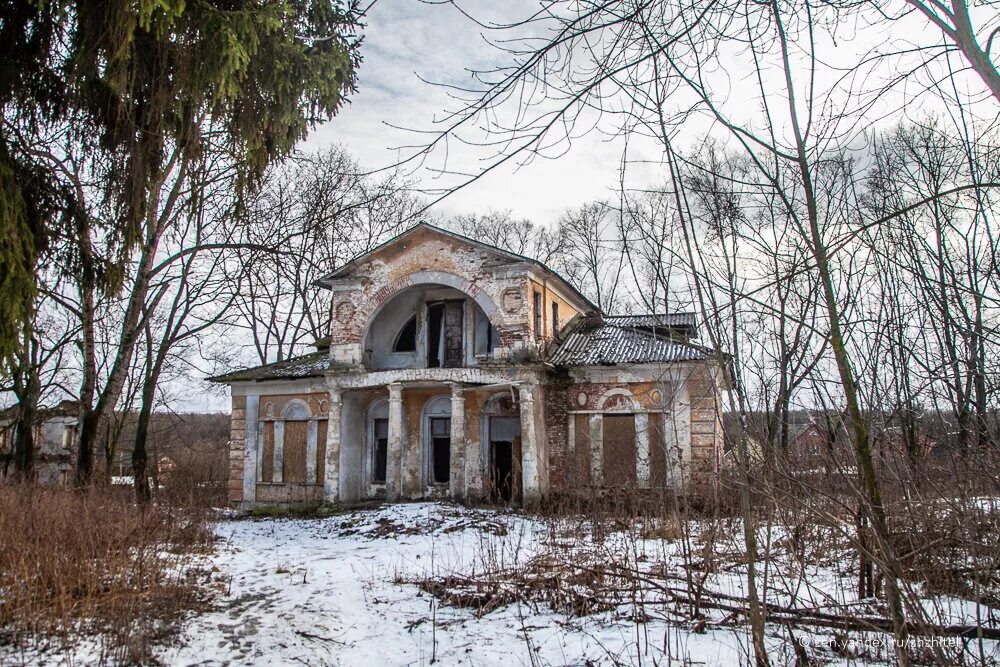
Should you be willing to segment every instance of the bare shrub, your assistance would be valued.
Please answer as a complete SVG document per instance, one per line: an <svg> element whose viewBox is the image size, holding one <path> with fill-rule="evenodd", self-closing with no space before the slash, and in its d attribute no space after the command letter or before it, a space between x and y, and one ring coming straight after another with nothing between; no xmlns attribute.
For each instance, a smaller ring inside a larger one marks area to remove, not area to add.
<svg viewBox="0 0 1000 667"><path fill-rule="evenodd" d="M169 636L180 613L204 602L203 594L191 576L192 556L209 547L213 535L203 514L160 506L136 507L131 489L92 489L81 491L24 486L0 486L0 642L22 647L71 646L82 636L94 636L99 654L92 661L119 663L149 663L153 644Z"/></svg>

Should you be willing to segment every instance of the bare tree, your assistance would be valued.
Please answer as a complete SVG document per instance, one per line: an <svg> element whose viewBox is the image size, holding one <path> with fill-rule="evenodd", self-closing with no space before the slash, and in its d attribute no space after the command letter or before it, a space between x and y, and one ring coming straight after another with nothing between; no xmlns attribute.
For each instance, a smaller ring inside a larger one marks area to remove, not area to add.
<svg viewBox="0 0 1000 667"><path fill-rule="evenodd" d="M230 289L241 318L240 327L248 333L254 355L260 363L286 359L327 334L329 312L328 293L315 287L314 282L351 258L369 250L411 224L421 207L399 178L391 175L380 179L364 175L358 163L341 148L337 147L320 153L303 155L292 164L275 168L266 178L260 193L248 205L244 215L245 243L263 250L244 253L239 259L243 270L233 278Z"/></svg>

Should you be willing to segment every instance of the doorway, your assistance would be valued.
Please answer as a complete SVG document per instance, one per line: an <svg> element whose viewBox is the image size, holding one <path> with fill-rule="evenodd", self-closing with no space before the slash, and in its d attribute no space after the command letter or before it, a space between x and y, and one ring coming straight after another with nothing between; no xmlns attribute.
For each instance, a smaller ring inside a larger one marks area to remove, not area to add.
<svg viewBox="0 0 1000 667"><path fill-rule="evenodd" d="M428 368L447 367L460 367L464 365L464 300L449 300L428 304L427 310L428 330L427 364Z"/></svg>
<svg viewBox="0 0 1000 667"><path fill-rule="evenodd" d="M504 417L494 416L489 418L489 489L491 502L508 503L514 500L519 488L520 456L520 423L518 417Z"/></svg>
<svg viewBox="0 0 1000 667"><path fill-rule="evenodd" d="M431 454L432 482L436 484L446 484L450 482L451 418L430 418Z"/></svg>

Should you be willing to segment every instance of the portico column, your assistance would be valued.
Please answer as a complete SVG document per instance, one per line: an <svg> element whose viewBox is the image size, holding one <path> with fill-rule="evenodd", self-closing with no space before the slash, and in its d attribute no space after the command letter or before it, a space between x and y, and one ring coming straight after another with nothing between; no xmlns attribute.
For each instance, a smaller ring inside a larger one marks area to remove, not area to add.
<svg viewBox="0 0 1000 667"><path fill-rule="evenodd" d="M388 384L389 397L387 444L386 481L386 494L387 500L394 502L399 500L402 492L402 441L403 435L402 412L402 384L398 383Z"/></svg>
<svg viewBox="0 0 1000 667"><path fill-rule="evenodd" d="M649 413L636 413L634 418L635 422L636 444L636 483L639 488L650 488L650 462L649 419Z"/></svg>
<svg viewBox="0 0 1000 667"><path fill-rule="evenodd" d="M339 501L340 446L341 438L342 390L340 386L334 383L329 383L329 402L325 458L324 487L324 503L335 503Z"/></svg>
<svg viewBox="0 0 1000 667"><path fill-rule="evenodd" d="M603 414L591 414L588 421L590 432L590 477L591 485L597 487L603 486L604 482L603 443Z"/></svg>
<svg viewBox="0 0 1000 667"><path fill-rule="evenodd" d="M524 504L531 504L541 499L541 487L539 473L541 465L539 444L536 436L534 398L535 384L526 384L519 387L520 401L521 436L522 452L521 470L522 480L522 499Z"/></svg>
<svg viewBox="0 0 1000 667"><path fill-rule="evenodd" d="M688 390L685 382L675 386L674 393L669 405L671 410L663 414L664 434L664 444L667 454L668 478L670 482L677 491L682 491L686 484L691 462L691 441L690 408Z"/></svg>
<svg viewBox="0 0 1000 667"><path fill-rule="evenodd" d="M451 386L451 420L450 443L450 466L449 489L451 498L455 499L464 498L466 493L465 478L465 416L463 386L454 382Z"/></svg>

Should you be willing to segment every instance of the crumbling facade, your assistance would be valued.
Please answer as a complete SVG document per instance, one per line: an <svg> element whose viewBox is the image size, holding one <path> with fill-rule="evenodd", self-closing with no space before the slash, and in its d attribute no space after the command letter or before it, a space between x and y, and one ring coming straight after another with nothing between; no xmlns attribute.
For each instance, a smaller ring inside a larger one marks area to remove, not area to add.
<svg viewBox="0 0 1000 667"><path fill-rule="evenodd" d="M51 408L40 408L34 425L33 440L35 449L33 458L32 479L36 483L48 485L67 484L71 479L74 471L78 430L78 404L74 401L66 400ZM0 413L0 477L7 477L13 473L13 464L17 423L16 417L17 405Z"/></svg>
<svg viewBox="0 0 1000 667"><path fill-rule="evenodd" d="M230 498L244 510L260 504L308 504L437 498L531 504L554 492L589 492L609 486L686 489L691 479L711 479L718 467L723 444L719 397L726 378L715 356L691 342L697 329L693 314L607 317L561 277L540 263L423 223L345 265L319 282L332 292L330 335L313 354L212 378L232 387L232 416Z"/></svg>

